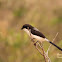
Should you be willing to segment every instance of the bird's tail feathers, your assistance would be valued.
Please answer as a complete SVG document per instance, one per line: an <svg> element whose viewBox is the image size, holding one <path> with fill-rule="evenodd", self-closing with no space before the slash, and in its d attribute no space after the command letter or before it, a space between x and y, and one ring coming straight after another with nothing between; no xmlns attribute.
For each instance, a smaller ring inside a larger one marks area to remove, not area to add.
<svg viewBox="0 0 62 62"><path fill-rule="evenodd" d="M57 48L62 51L62 47L61 49L60 47L56 45L52 42L47 39L44 39L47 41L51 44L53 45Z"/></svg>

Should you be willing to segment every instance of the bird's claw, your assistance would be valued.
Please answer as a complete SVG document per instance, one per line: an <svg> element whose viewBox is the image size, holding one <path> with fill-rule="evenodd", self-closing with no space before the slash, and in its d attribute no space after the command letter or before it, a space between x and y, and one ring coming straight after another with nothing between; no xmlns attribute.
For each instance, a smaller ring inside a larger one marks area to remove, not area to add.
<svg viewBox="0 0 62 62"><path fill-rule="evenodd" d="M34 46L36 46L36 44L38 41L34 43Z"/></svg>

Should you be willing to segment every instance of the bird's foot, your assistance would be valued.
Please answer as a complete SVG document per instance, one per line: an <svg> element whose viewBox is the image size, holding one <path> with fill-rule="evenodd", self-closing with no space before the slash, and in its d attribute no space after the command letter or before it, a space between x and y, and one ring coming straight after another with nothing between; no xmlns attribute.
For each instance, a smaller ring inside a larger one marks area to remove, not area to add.
<svg viewBox="0 0 62 62"><path fill-rule="evenodd" d="M34 39L36 38L30 38L32 39L30 40L34 42Z"/></svg>
<svg viewBox="0 0 62 62"><path fill-rule="evenodd" d="M36 44L38 41L34 43L34 46L36 46Z"/></svg>

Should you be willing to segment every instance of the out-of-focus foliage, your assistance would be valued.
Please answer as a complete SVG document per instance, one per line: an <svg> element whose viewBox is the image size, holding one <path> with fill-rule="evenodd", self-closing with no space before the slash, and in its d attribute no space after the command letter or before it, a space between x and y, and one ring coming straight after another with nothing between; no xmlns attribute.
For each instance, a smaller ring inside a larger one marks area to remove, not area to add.
<svg viewBox="0 0 62 62"><path fill-rule="evenodd" d="M30 24L37 28L43 33L44 33L47 38L52 41L58 31L59 33L59 34L55 40L54 43L61 47L62 49L62 0L0 0L0 62L44 62L44 59L35 48L28 35L22 30L21 29L22 25L28 23L26 24ZM58 52L60 54L62 54L62 52L58 50L58 49L53 46L51 46L51 48L49 52L49 57L50 57L52 62L61 62L62 60L62 58L58 58L57 56ZM42 43L44 44L45 51L47 51L48 48L50 44L47 42Z"/></svg>
<svg viewBox="0 0 62 62"><path fill-rule="evenodd" d="M57 16L55 22L56 23L62 23L62 8L57 8L59 9L54 10L54 14Z"/></svg>
<svg viewBox="0 0 62 62"><path fill-rule="evenodd" d="M24 13L28 10L22 6L22 7L17 10L13 10L15 11L13 12L15 17L20 17L21 18L23 16L25 16L23 15L27 13Z"/></svg>

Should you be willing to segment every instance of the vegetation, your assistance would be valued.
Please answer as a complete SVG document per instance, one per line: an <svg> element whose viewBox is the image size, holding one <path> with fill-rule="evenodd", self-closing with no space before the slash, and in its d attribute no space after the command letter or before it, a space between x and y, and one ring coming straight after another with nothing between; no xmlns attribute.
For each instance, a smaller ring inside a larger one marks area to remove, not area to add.
<svg viewBox="0 0 62 62"><path fill-rule="evenodd" d="M40 54L35 48L29 37L25 32L21 30L22 25L27 23L32 25L39 29L42 33L44 33L47 38L52 41L55 36L58 31L59 33L57 37L54 42L56 44L62 48L62 4L61 0L54 0L56 1L47 0L47 1L45 0L41 1L43 0L37 1L39 0L7 0L3 1L5 0L0 0L0 62L45 62L43 56L41 55ZM62 60L62 58L58 58L57 56L58 52L60 54L62 54L62 52L58 50L58 49L53 46L51 46L51 48L49 52L49 56L51 60L51 62L61 62ZM44 44L44 48L46 52L50 44L46 42L42 43Z"/></svg>

